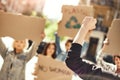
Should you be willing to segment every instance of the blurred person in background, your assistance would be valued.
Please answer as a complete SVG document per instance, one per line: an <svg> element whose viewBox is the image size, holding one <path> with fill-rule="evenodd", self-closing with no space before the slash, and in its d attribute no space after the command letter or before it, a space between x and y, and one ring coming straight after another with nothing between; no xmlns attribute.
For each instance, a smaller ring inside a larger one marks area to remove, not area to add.
<svg viewBox="0 0 120 80"><path fill-rule="evenodd" d="M40 56L41 54L49 58L54 59L56 58L56 44L54 42L50 42L46 44L44 49L42 53L38 54L37 55L37 61L35 65L34 72L32 74L36 77L38 77L39 73L39 69L40 61L39 63L40 59ZM47 63L46 62L46 64L47 64Z"/></svg>
<svg viewBox="0 0 120 80"><path fill-rule="evenodd" d="M102 54L102 50L100 50L99 54L96 59L98 65L102 66L103 69L107 71L113 73L111 74L116 74L120 75L120 55L110 55L103 53ZM109 40L107 37L104 42L104 45L109 45Z"/></svg>
<svg viewBox="0 0 120 80"><path fill-rule="evenodd" d="M38 55L36 56L39 56L39 54L42 54L48 57L50 57L54 59L56 58L56 48L57 50L55 42L46 42L44 41L46 34L45 36L44 30L40 35L40 36L42 40L39 45L37 51L36 51Z"/></svg>
<svg viewBox="0 0 120 80"><path fill-rule="evenodd" d="M115 74L116 72L119 76L120 74L120 55L115 55L113 61L114 59L115 66L116 64L116 69Z"/></svg>
<svg viewBox="0 0 120 80"><path fill-rule="evenodd" d="M50 57L54 59L56 58L56 44L53 42L49 42L51 43L47 43L43 52L43 56L44 55L48 57Z"/></svg>
<svg viewBox="0 0 120 80"><path fill-rule="evenodd" d="M44 41L46 35L45 35L44 31L42 32L41 32L40 36L42 40L39 45L37 50L37 54L42 54L47 43L47 42Z"/></svg>
<svg viewBox="0 0 120 80"><path fill-rule="evenodd" d="M66 43L65 44L65 51L62 50L60 44L60 38L57 33L56 31L54 35L55 35L55 41L57 48L57 58L56 59L61 61L65 61L66 57L67 57L67 53L71 46L73 40L71 39L67 39Z"/></svg>
<svg viewBox="0 0 120 80"><path fill-rule="evenodd" d="M55 33L55 42L57 46L57 57L56 58L57 60L65 62L65 60L67 57L67 52L69 51L73 41L72 39L67 39L66 43L65 44L65 50L67 51L62 51L62 50L60 46L60 38L57 33L56 31ZM70 80L81 80L81 77L80 79L78 75L74 73L74 75L72 75L72 79Z"/></svg>
<svg viewBox="0 0 120 80"><path fill-rule="evenodd" d="M34 44L33 41L29 40L25 39L27 40L13 40L12 46L10 47L12 47L10 51L5 45L2 40L3 40L4 37L2 37L1 39L0 37L0 53L2 57L4 60L4 62L2 68L0 72L0 80L25 80L25 67L27 62L31 59L35 52L34 51L34 46L33 48Z"/></svg>

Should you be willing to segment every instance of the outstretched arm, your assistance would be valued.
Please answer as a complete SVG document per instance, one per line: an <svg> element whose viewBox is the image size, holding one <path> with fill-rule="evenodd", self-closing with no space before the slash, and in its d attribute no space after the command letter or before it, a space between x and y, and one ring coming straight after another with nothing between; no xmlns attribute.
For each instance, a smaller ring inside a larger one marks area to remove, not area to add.
<svg viewBox="0 0 120 80"><path fill-rule="evenodd" d="M78 32L73 41L72 46L69 52L68 53L68 58L66 59L66 63L68 67L78 74L83 73L87 73L91 71L92 65L86 63L82 61L82 59L80 57L82 46L82 45L84 42L84 40L86 36L89 31L95 28L96 20L92 17L85 17L85 18L82 23L82 25Z"/></svg>
<svg viewBox="0 0 120 80"><path fill-rule="evenodd" d="M35 42L34 42L31 40L29 40L29 44L30 44L28 49L27 49L25 53L26 57L26 62L28 62L36 53L37 48Z"/></svg>
<svg viewBox="0 0 120 80"><path fill-rule="evenodd" d="M8 49L6 47L3 42L1 38L0 39L0 53L3 58L4 58L6 54Z"/></svg>
<svg viewBox="0 0 120 80"><path fill-rule="evenodd" d="M62 54L62 50L60 46L60 38L57 33L56 31L54 35L55 35L55 41L57 48L57 54L58 56L61 52Z"/></svg>
<svg viewBox="0 0 120 80"><path fill-rule="evenodd" d="M95 28L96 21L97 20L92 17L85 17L83 21L82 22L81 28L79 30L73 41L73 43L77 43L81 45L83 45L85 38L86 37L88 32Z"/></svg>

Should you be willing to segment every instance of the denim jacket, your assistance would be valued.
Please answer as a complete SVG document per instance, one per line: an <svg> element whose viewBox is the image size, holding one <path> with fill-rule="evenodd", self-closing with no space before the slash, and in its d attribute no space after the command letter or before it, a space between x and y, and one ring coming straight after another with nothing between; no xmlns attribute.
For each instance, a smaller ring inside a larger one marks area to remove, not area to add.
<svg viewBox="0 0 120 80"><path fill-rule="evenodd" d="M4 60L4 62L2 68L0 72L0 80L25 80L25 66L27 62L31 59L34 53L33 50L34 52L33 47L33 43L31 46L29 51L27 52L23 52L19 54L15 54L14 51L8 51L8 50L3 43L1 39L0 40L0 54Z"/></svg>
<svg viewBox="0 0 120 80"><path fill-rule="evenodd" d="M57 55L56 59L60 61L63 61L64 62L67 56L67 52L63 51L62 50L60 46L60 38L57 34L56 32L55 37L55 41L57 48L57 53L56 51Z"/></svg>

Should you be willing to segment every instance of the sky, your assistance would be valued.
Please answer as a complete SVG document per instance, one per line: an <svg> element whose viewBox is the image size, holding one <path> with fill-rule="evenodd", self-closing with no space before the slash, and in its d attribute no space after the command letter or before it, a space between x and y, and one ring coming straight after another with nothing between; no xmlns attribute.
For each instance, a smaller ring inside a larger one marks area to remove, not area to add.
<svg viewBox="0 0 120 80"><path fill-rule="evenodd" d="M45 5L43 9L43 14L49 18L50 19L60 20L62 16L61 9L63 4L64 5L78 5L79 1L80 0L46 0L45 3Z"/></svg>

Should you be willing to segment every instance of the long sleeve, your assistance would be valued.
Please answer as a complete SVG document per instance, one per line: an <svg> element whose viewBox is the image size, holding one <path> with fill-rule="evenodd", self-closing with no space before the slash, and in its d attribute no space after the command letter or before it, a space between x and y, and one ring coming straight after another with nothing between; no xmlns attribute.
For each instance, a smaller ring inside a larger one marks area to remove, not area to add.
<svg viewBox="0 0 120 80"><path fill-rule="evenodd" d="M62 50L60 46L60 38L56 32L55 35L55 41L57 48L57 54L58 56L61 52L62 54Z"/></svg>
<svg viewBox="0 0 120 80"><path fill-rule="evenodd" d="M80 44L74 43L73 43L71 48L69 52L68 51L68 56L66 60L66 65L72 70L85 80L87 80L86 78L87 75L93 75L94 75L94 77L97 76L103 77L101 78L103 79L99 79L102 80L106 80L104 79L103 78L105 77L109 80L120 80L120 78L118 78L118 77L108 73L102 72L101 68L97 68L97 66L92 64L87 63L82 60L82 58L80 58L81 50L82 46ZM87 79L90 80L94 80L93 77L93 76L92 77L91 79Z"/></svg>
<svg viewBox="0 0 120 80"><path fill-rule="evenodd" d="M82 61L82 57L81 59L80 57L82 46L76 43L75 43L73 44L72 45L72 46L69 52L68 53L68 58L66 59L66 63L68 67L78 74L84 74L89 73L93 70L91 70L93 66L94 65L88 64L87 63Z"/></svg>
<svg viewBox="0 0 120 80"><path fill-rule="evenodd" d="M1 37L0 40L0 53L3 58L4 58L6 54L8 49L7 49L2 41Z"/></svg>
<svg viewBox="0 0 120 80"><path fill-rule="evenodd" d="M28 62L36 53L37 48L35 42L34 44L33 42L31 46L25 54L26 56L26 62Z"/></svg>

